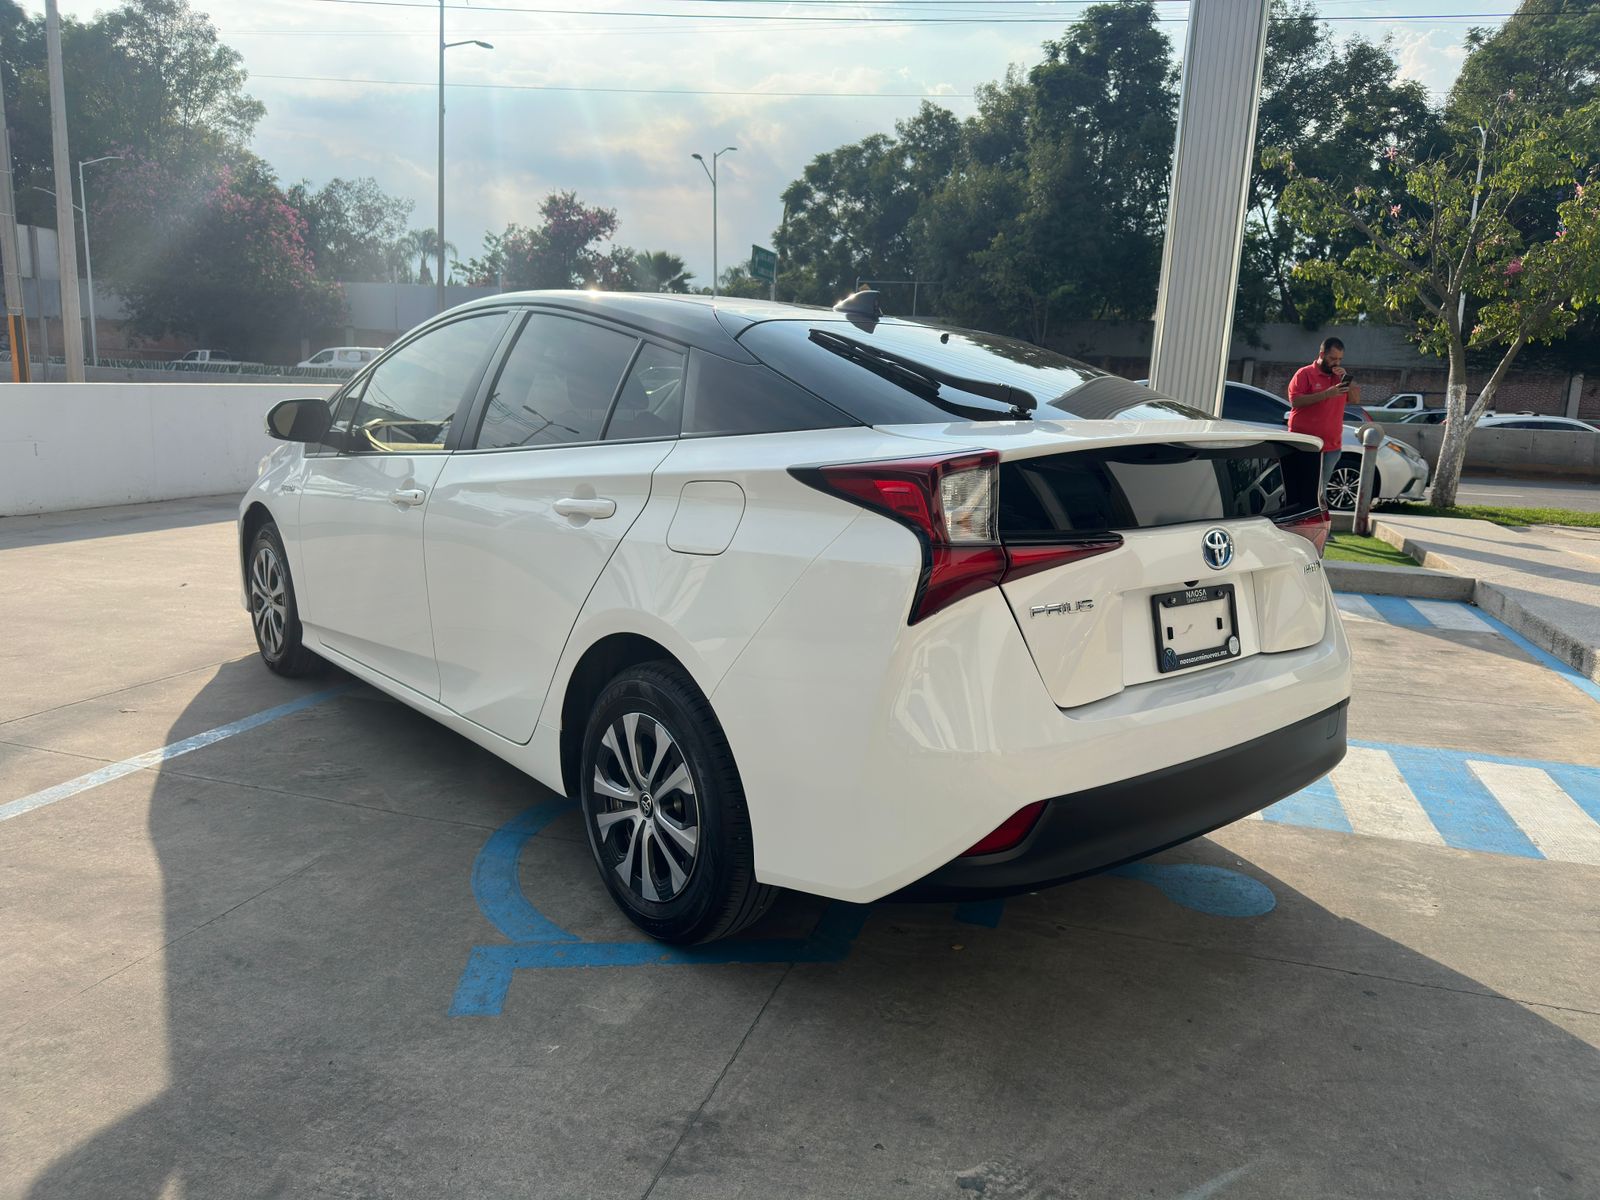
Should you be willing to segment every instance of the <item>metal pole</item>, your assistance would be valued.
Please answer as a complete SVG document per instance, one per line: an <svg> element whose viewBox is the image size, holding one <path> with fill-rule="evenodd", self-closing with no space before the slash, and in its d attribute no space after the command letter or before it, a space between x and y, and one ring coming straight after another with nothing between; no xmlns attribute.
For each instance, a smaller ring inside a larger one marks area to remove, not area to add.
<svg viewBox="0 0 1600 1200"><path fill-rule="evenodd" d="M68 145L59 12L56 0L46 0L46 26L58 245L66 378L69 383L84 381L81 311L76 254L76 221L73 213L70 158Z"/></svg>
<svg viewBox="0 0 1600 1200"><path fill-rule="evenodd" d="M28 357L26 322L20 271L20 252L15 213L11 154L5 116L3 88L0 88L0 160L0 232L0 255L3 259L4 293L7 315L8 339L11 352L11 376L13 382L27 382L32 377Z"/></svg>
<svg viewBox="0 0 1600 1200"><path fill-rule="evenodd" d="M1377 424L1364 424L1360 431L1359 437L1362 447L1362 454L1358 478L1358 490L1352 525L1353 532L1359 536L1370 536L1370 510L1373 498L1376 469L1376 454L1384 436Z"/></svg>
<svg viewBox="0 0 1600 1200"><path fill-rule="evenodd" d="M718 194L717 171L721 151L713 155L712 166L713 212L713 298L718 298L720 285L718 251Z"/></svg>
<svg viewBox="0 0 1600 1200"><path fill-rule="evenodd" d="M81 159L78 164L79 188L83 226L90 348L91 363L98 368L97 330L94 303L94 290L92 270L92 256L89 241L89 226L86 189L83 170L85 164Z"/></svg>
<svg viewBox="0 0 1600 1200"><path fill-rule="evenodd" d="M444 257L444 220L445 198L444 164L445 144L444 138L445 104L445 0L439 2L438 74L437 175L436 312L444 312L445 306Z"/></svg>

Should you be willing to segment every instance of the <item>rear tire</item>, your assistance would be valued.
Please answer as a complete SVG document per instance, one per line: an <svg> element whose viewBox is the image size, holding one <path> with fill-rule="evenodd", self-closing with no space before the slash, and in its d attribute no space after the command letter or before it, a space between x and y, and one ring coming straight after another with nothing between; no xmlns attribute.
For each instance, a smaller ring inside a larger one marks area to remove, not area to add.
<svg viewBox="0 0 1600 1200"><path fill-rule="evenodd" d="M618 675L597 698L586 727L579 775L580 799L591 851L602 879L616 904L637 927L660 941L685 944L708 942L734 933L763 916L781 890L756 882L753 861L753 840L745 798L730 747L708 701L686 674L672 662L654 662L631 668Z"/></svg>
<svg viewBox="0 0 1600 1200"><path fill-rule="evenodd" d="M296 599L281 537L275 524L269 521L258 530L250 546L246 563L246 579L253 628L259 653L270 670L287 677L305 676L321 669L325 661L304 646Z"/></svg>
<svg viewBox="0 0 1600 1200"><path fill-rule="evenodd" d="M1360 459L1347 454L1339 459L1325 489L1325 499L1329 510L1353 511L1356 505L1360 474Z"/></svg>

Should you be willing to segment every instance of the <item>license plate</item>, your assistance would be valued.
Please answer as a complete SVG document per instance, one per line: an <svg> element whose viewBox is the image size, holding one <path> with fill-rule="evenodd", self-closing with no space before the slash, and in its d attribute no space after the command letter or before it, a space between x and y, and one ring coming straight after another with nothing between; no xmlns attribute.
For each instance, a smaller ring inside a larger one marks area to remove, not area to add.
<svg viewBox="0 0 1600 1200"><path fill-rule="evenodd" d="M1236 657L1240 654L1233 584L1222 584L1156 594L1151 598L1158 670L1165 673Z"/></svg>

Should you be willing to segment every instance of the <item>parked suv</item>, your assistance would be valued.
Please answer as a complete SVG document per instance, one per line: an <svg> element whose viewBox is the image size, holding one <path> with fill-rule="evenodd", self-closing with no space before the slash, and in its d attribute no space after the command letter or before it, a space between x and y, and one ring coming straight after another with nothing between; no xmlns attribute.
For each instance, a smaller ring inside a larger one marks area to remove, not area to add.
<svg viewBox="0 0 1600 1200"><path fill-rule="evenodd" d="M500 756L578 803L598 874L623 912L651 936L682 943L718 938L753 922L782 887L860 903L886 896L969 897L1032 890L1151 853L1252 813L1321 777L1344 756L1351 659L1318 554L1326 534L1315 441L1284 431L1215 420L1126 380L1009 339L875 316L724 298L536 292L476 300L415 329L333 397L280 403L267 417L277 448L240 506L242 590L265 664L292 676L327 659Z"/></svg>
<svg viewBox="0 0 1600 1200"><path fill-rule="evenodd" d="M325 368L354 371L365 365L382 353L382 347L359 347L349 346L324 348L296 365L300 368Z"/></svg>

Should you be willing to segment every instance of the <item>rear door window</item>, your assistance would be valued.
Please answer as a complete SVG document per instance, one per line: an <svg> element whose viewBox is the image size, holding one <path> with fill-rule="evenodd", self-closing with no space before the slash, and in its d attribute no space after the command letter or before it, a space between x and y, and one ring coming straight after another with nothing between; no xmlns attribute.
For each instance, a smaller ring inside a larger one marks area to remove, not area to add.
<svg viewBox="0 0 1600 1200"><path fill-rule="evenodd" d="M603 435L606 440L642 440L676 436L680 433L686 369L685 354L648 342L641 347L620 392Z"/></svg>
<svg viewBox="0 0 1600 1200"><path fill-rule="evenodd" d="M525 320L491 387L476 441L478 449L501 449L599 441L621 379L639 343L637 338L589 322L535 311Z"/></svg>

